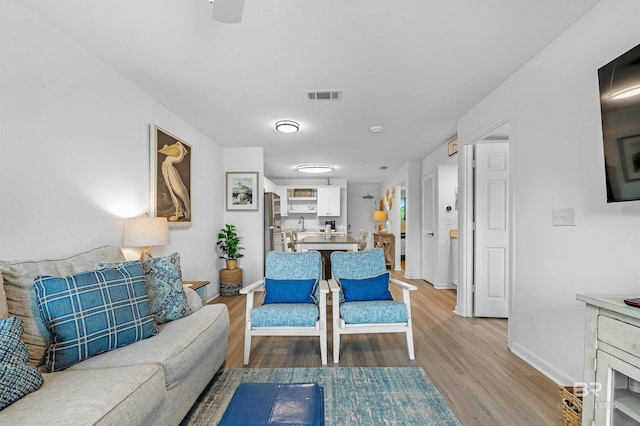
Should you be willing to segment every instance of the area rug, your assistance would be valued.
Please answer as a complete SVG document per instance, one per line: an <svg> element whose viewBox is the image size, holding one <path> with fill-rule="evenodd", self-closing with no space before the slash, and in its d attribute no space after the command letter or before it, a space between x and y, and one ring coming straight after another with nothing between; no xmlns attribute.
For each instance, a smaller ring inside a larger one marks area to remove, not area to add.
<svg viewBox="0 0 640 426"><path fill-rule="evenodd" d="M283 368L279 369L259 368L225 369L203 393L183 421L181 425L217 425L223 414L235 390L240 383L249 382L292 383L315 382L324 387L325 399L325 422L327 426L336 425L418 425L449 426L461 425L426 374L421 368L370 367L337 367L335 368ZM247 409L251 409L251 401L247 401Z"/></svg>

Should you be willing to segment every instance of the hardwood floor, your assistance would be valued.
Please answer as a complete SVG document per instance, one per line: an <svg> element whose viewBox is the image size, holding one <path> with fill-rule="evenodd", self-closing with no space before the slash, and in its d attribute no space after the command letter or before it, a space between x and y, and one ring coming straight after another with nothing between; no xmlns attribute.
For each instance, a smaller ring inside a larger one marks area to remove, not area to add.
<svg viewBox="0 0 640 426"><path fill-rule="evenodd" d="M420 280L406 280L417 285L419 290L411 292L416 360L409 361L404 335L396 334L342 336L340 362L334 365L332 358L331 324L329 319L328 367L369 366L410 366L423 368L463 425L564 425L556 384L510 352L507 346L507 320L499 319L462 318L453 313L456 297L454 290L436 290L427 282ZM309 337L254 337L249 368L321 367L318 339ZM229 349L226 368L242 368L245 313L245 296L217 297L210 303L223 303L228 306L231 319L229 334ZM400 271L391 271L394 277L404 279ZM395 300L400 300L400 295L394 293Z"/></svg>

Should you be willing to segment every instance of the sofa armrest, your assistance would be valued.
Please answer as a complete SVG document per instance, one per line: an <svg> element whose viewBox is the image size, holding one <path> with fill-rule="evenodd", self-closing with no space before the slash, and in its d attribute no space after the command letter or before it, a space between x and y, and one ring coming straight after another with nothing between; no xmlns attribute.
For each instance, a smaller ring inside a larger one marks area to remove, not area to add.
<svg viewBox="0 0 640 426"><path fill-rule="evenodd" d="M193 290L189 288L184 288L185 293L187 297L187 300L192 312L195 312L201 308L202 308L203 304L201 297Z"/></svg>

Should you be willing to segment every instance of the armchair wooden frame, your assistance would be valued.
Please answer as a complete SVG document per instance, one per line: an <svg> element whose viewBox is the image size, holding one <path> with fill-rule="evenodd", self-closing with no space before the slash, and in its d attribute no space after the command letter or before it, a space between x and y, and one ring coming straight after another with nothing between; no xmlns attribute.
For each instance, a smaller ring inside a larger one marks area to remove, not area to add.
<svg viewBox="0 0 640 426"><path fill-rule="evenodd" d="M415 357L410 298L410 291L417 290L417 286L392 278L388 281L402 290L403 302L406 306L408 317L408 321L404 323L384 323L362 324L346 324L339 314L340 304L340 287L335 279L329 279L328 285L332 295L333 329L333 355L334 363L339 363L340 343L340 335L345 334L393 333L405 333L408 349L409 359L414 361Z"/></svg>
<svg viewBox="0 0 640 426"><path fill-rule="evenodd" d="M244 366L249 364L252 341L252 336L318 336L320 341L320 348L322 365L327 365L327 295L329 291L327 280L319 280L318 284L320 288L320 299L318 302L319 314L319 318L314 327L253 327L251 323L251 311L254 306L254 296L255 292L265 292L264 278L241 289L239 293L247 295L246 304L246 317L244 351Z"/></svg>

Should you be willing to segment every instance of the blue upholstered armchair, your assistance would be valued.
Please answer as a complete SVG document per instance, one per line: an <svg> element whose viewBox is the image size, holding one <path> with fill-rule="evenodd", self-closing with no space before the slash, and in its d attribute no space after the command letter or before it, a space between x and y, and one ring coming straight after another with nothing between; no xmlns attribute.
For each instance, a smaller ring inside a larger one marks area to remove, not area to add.
<svg viewBox="0 0 640 426"><path fill-rule="evenodd" d="M342 334L391 333L405 333L407 342L409 356L411 360L415 359L412 329L410 291L417 290L415 286L389 277L386 267L383 249L376 248L372 250L353 252L332 252L331 257L332 278L328 282L332 296L333 324L333 355L335 364L339 361L340 338ZM402 288L403 302L394 301L389 290L389 283Z"/></svg>
<svg viewBox="0 0 640 426"><path fill-rule="evenodd" d="M267 253L266 259L265 278L243 288L239 293L246 294L246 318L244 352L244 365L249 363L252 340L252 336L319 336L321 359L324 366L327 362L327 343L326 300L329 290L327 282L322 279L322 267L320 252L272 252ZM254 295L255 291L265 291L264 304L254 307Z"/></svg>

